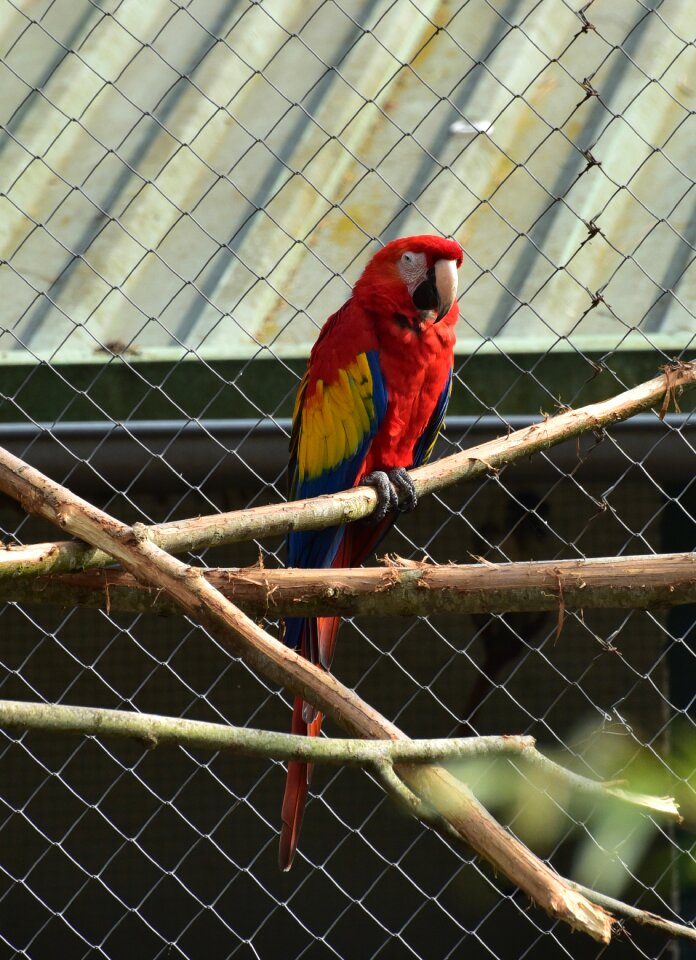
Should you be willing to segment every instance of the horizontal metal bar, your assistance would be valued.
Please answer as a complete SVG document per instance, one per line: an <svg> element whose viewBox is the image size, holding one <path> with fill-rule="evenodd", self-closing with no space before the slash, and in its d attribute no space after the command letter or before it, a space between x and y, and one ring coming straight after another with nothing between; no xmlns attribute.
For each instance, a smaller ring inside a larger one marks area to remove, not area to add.
<svg viewBox="0 0 696 960"><path fill-rule="evenodd" d="M157 420L137 420L118 422L97 420L52 423L48 422L0 423L0 442L11 442L20 439L31 439L49 434L61 439L74 438L99 439L123 433L144 439L156 437L170 439L177 435L205 434L217 437L239 438L255 433L289 436L291 421L287 418L270 419L233 418L190 420L171 419ZM541 421L541 416L521 415L498 416L489 414L480 416L460 415L447 418L446 432L453 436L459 433L501 431L510 426L516 430ZM649 431L661 436L665 429L696 432L696 416L692 413L668 414L662 421L652 414L644 412L614 426L611 432Z"/></svg>

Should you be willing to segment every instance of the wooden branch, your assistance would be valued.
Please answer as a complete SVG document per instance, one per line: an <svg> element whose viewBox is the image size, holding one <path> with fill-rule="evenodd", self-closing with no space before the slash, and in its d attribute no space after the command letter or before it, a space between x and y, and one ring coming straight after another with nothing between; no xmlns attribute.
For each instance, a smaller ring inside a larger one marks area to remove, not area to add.
<svg viewBox="0 0 696 960"><path fill-rule="evenodd" d="M439 565L390 560L388 567L326 570L238 568L204 570L204 576L220 592L251 616L326 615L358 616L459 614L557 610L562 592L565 609L627 608L648 609L696 602L696 553L495 564ZM67 606L87 606L110 610L168 615L181 613L178 604L158 589L143 584L123 570L95 570L37 578L0 579L0 600Z"/></svg>
<svg viewBox="0 0 696 960"><path fill-rule="evenodd" d="M696 927L673 922L651 912L639 909L615 898L586 887L571 880L567 880L568 885L595 903L620 915L625 916L642 926L652 927L670 936L686 939L696 942Z"/></svg>
<svg viewBox="0 0 696 960"><path fill-rule="evenodd" d="M388 792L394 795L411 814L428 816L427 811L419 811L420 801L393 772L394 762L441 762L482 756L521 755L526 761L552 763L535 749L534 738L527 736L490 736L428 740L371 741L348 739L311 738L234 726L116 710L0 700L0 727L12 730L29 730L134 739L148 749L171 746L227 752L237 755L286 761L295 760L345 766L361 766L372 770ZM652 926L671 936L696 941L696 929L673 922L567 880L567 884L592 902L644 925ZM552 779L568 782L574 789L602 795L612 787L576 775L553 763ZM675 805L666 806L663 798L650 798L625 792L619 799L679 820Z"/></svg>
<svg viewBox="0 0 696 960"><path fill-rule="evenodd" d="M314 738L236 726L113 709L4 700L0 700L0 728L21 729L134 739L151 749L161 746L182 746L192 749L223 750L237 755L286 761L293 760L344 766L381 767L385 764L450 762L458 760L505 755L519 758L541 772L545 781L571 787L576 792L599 799L614 799L648 812L682 821L673 798L652 796L619 789L612 783L604 783L581 776L552 761L536 749L534 737L511 735L419 740L372 740L329 738Z"/></svg>
<svg viewBox="0 0 696 960"><path fill-rule="evenodd" d="M599 782L573 772L552 760L537 750L533 744L520 751L524 759L542 775L542 782L550 784L554 783L571 787L575 792L597 799L612 798L640 808L645 812L666 815L679 823L683 821L678 806L674 798L666 796L659 797L626 790L615 782Z"/></svg>
<svg viewBox="0 0 696 960"><path fill-rule="evenodd" d="M676 363L666 368L664 374L605 401L547 418L534 425L415 469L411 473L418 495L432 493L464 480L469 480L591 430L596 431L650 408L662 405L680 390L692 389L696 383L696 364ZM371 487L359 487L334 495L161 524L141 529L141 534L163 549L172 553L195 552L214 546L285 534L291 530L320 529L357 520L370 514L376 505L376 494ZM65 572L109 565L113 561L107 551L78 543L65 541L0 551L0 577Z"/></svg>
<svg viewBox="0 0 696 960"><path fill-rule="evenodd" d="M181 563L148 540L148 530L141 525L130 528L85 502L6 451L0 451L0 489L20 502L27 511L44 517L64 530L111 555L140 580L165 590L184 610L262 675L314 704L352 735L372 739L406 739L404 734L330 674L319 669L266 633L232 604L203 577L201 570ZM505 874L545 911L602 942L610 941L613 920L608 913L568 886L559 876L500 825L476 799L469 789L440 767L401 763L393 768L405 785L447 822L457 834L496 869Z"/></svg>
<svg viewBox="0 0 696 960"><path fill-rule="evenodd" d="M235 755L284 761L293 760L340 766L369 766L386 761L417 763L446 762L476 757L536 753L533 736L491 736L439 739L366 740L321 737L315 738L237 726L121 710L23 701L0 700L0 728L111 737L137 740L149 749L171 746L229 752Z"/></svg>

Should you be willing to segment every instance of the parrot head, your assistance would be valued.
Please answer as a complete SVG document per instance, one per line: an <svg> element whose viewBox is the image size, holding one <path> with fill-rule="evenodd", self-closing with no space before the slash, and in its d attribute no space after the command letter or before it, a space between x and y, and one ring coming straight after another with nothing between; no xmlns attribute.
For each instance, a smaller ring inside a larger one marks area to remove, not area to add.
<svg viewBox="0 0 696 960"><path fill-rule="evenodd" d="M438 323L446 317L454 322L456 318L457 269L463 261L463 250L456 241L428 235L423 235L397 239L388 243L372 257L354 288L354 295L365 308L385 316L391 315L407 325L421 325L427 322Z"/></svg>

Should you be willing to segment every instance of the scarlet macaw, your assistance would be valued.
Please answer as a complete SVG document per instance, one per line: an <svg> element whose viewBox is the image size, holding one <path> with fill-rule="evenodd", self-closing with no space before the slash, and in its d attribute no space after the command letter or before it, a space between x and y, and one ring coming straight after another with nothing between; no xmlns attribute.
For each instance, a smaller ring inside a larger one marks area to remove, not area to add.
<svg viewBox="0 0 696 960"><path fill-rule="evenodd" d="M325 323L315 344L295 402L290 448L290 499L297 499L331 493L361 484L373 485L380 500L373 516L355 524L315 531L288 534L288 563L290 567L315 568L357 566L364 561L394 522L394 509L413 509L417 495L406 469L428 461L442 425L451 389L457 303L457 271L464 255L458 242L426 235L393 240L374 255L356 283L350 299ZM311 765L290 761L283 803L279 861L280 869L289 870L294 857L311 774ZM326 670L330 670L339 617L287 618L284 642ZM294 702L292 733L318 736L323 716L299 697ZM399 508L397 489L403 493L403 505Z"/></svg>

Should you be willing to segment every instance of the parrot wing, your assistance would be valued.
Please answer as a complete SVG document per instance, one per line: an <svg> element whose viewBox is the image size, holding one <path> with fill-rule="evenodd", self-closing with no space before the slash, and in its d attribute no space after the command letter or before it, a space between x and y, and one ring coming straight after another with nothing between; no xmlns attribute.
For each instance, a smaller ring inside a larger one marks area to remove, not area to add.
<svg viewBox="0 0 696 960"><path fill-rule="evenodd" d="M299 390L294 412L290 448L290 498L299 499L333 493L353 487L362 472L369 446L384 417L387 404L387 390L376 350L355 353L353 360L335 369L331 379L310 379L310 373L306 374ZM288 541L288 561L290 566L325 568L331 566L339 547L344 528L340 527L316 531L291 532Z"/></svg>
<svg viewBox="0 0 696 960"><path fill-rule="evenodd" d="M428 462L432 454L436 441L443 426L452 388L452 369L450 369L448 378L424 432L417 442L414 448L413 466L418 466Z"/></svg>

